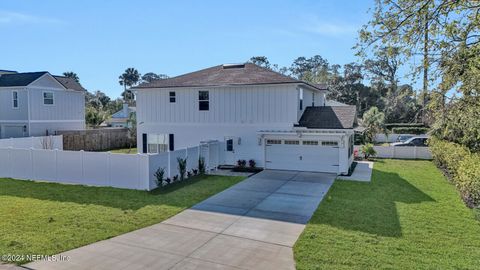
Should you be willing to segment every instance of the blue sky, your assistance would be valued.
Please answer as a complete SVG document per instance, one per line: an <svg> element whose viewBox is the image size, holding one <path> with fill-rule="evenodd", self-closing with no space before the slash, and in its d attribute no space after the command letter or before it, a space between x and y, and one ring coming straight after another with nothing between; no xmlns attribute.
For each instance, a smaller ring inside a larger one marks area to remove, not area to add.
<svg viewBox="0 0 480 270"><path fill-rule="evenodd" d="M2 2L0 6L0 30L2 34L0 68L21 71L49 71L54 74L60 74L66 71L74 71L79 75L82 85L90 91L101 90L114 98L120 96L122 88L118 83L118 77L127 67L135 67L143 74L147 72L163 73L172 76L223 63L244 62L252 56L265 55L273 62L286 67L298 56L311 56L319 54L333 63L343 64L357 60L351 47L355 44L358 29L369 19L368 8L373 5L373 0L344 0L238 1L117 1L109 0L105 1L17 0Z"/></svg>

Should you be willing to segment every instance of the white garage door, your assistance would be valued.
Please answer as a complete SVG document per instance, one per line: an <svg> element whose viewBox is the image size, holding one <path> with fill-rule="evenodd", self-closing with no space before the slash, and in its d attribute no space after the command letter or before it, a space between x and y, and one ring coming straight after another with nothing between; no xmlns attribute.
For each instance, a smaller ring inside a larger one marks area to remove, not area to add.
<svg viewBox="0 0 480 270"><path fill-rule="evenodd" d="M339 153L338 142L334 141L308 140L296 140L284 139L280 140L276 139L266 139L266 168L269 169L294 170L302 171L327 172L338 173L339 163Z"/></svg>

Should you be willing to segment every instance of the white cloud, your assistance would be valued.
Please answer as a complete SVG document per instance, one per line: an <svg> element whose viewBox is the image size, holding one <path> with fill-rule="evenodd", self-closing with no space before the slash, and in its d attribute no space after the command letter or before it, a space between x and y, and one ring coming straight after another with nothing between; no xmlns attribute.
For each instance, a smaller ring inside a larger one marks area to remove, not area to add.
<svg viewBox="0 0 480 270"><path fill-rule="evenodd" d="M47 23L52 24L62 23L63 22L57 19L44 17L35 16L22 13L7 11L1 11L0 9L0 24L4 24L2 25L9 24L43 24Z"/></svg>

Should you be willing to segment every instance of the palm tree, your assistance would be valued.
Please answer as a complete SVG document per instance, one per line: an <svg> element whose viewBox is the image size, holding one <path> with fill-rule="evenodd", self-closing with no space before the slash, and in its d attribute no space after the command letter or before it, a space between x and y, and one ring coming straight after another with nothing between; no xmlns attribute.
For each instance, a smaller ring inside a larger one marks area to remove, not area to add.
<svg viewBox="0 0 480 270"><path fill-rule="evenodd" d="M134 68L127 68L124 73L120 76L119 77L119 84L124 86L124 91L122 95L127 103L132 100L135 99L131 90L127 90L127 87L131 87L135 85L139 82L141 74Z"/></svg>
<svg viewBox="0 0 480 270"><path fill-rule="evenodd" d="M364 113L362 121L362 125L366 128L365 133L367 141L372 143L376 133L385 133L386 135L385 122L385 117L384 113L379 111L377 107L371 107L369 110Z"/></svg>
<svg viewBox="0 0 480 270"><path fill-rule="evenodd" d="M74 79L78 84L79 82L79 78L77 74L75 72L69 71L70 72L65 72L64 71L63 76Z"/></svg>

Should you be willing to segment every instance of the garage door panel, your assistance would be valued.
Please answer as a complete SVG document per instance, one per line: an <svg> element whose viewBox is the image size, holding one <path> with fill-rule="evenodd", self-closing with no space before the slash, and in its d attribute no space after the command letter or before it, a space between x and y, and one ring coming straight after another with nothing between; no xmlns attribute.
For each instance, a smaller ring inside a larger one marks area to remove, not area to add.
<svg viewBox="0 0 480 270"><path fill-rule="evenodd" d="M297 145L275 144L270 145L266 144L266 167L270 169L297 170L304 171L331 172L338 173L339 147L327 147L316 145L303 145L301 144Z"/></svg>

